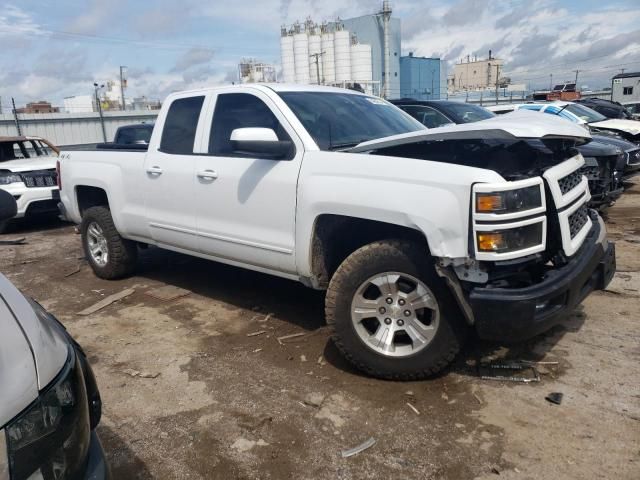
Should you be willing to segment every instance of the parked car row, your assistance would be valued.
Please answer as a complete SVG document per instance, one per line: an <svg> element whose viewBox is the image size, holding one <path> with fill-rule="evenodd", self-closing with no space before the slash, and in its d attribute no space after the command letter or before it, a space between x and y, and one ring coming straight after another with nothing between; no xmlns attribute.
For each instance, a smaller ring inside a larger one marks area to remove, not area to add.
<svg viewBox="0 0 640 480"><path fill-rule="evenodd" d="M429 101L416 101L409 98L391 101L429 128L435 128L451 124L460 124L484 120L493 116L520 110L528 110L554 114L578 124L586 126L592 131L592 142L576 147L586 160L581 172L588 178L591 195L590 206L600 209L606 209L616 201L624 190L624 181L640 173L640 145L624 139L617 135L624 129L627 133L634 132L640 126L640 122L632 121L628 124L617 121L609 121L596 112L590 112L588 107L568 102L532 103L502 105L485 108L477 105L459 102L435 100Z"/></svg>

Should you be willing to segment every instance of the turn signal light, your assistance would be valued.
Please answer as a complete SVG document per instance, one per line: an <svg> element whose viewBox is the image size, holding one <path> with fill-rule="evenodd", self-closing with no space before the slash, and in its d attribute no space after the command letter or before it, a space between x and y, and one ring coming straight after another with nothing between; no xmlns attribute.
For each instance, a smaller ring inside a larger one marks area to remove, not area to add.
<svg viewBox="0 0 640 480"><path fill-rule="evenodd" d="M478 193L476 197L476 211L480 213L487 213L498 212L504 210L504 206L503 197L501 194L493 193L486 194L484 193Z"/></svg>
<svg viewBox="0 0 640 480"><path fill-rule="evenodd" d="M499 251L505 249L506 247L505 239L503 233L495 232L488 232L484 233L477 233L478 249L480 251L490 252Z"/></svg>

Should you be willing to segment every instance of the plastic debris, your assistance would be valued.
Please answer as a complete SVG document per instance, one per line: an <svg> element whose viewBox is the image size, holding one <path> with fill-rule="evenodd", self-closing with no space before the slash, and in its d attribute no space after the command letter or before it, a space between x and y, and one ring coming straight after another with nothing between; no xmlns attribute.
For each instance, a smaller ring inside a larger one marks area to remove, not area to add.
<svg viewBox="0 0 640 480"><path fill-rule="evenodd" d="M266 330L262 330L258 331L246 334L247 337L252 337L261 335L267 333Z"/></svg>
<svg viewBox="0 0 640 480"><path fill-rule="evenodd" d="M408 402L406 402L407 406L412 410L418 415L420 415L420 414L419 410L410 403Z"/></svg>
<svg viewBox="0 0 640 480"><path fill-rule="evenodd" d="M562 402L563 397L563 393L559 392L552 392L545 397L545 399L551 403L558 405L560 405Z"/></svg>
<svg viewBox="0 0 640 480"><path fill-rule="evenodd" d="M347 458L355 455L375 445L376 441L373 437L371 437L363 443L351 449L343 450L341 454L343 458Z"/></svg>
<svg viewBox="0 0 640 480"><path fill-rule="evenodd" d="M0 240L0 245L25 245L26 243L26 237L22 237L22 238L7 240Z"/></svg>
<svg viewBox="0 0 640 480"><path fill-rule="evenodd" d="M278 343L283 344L283 340L286 340L299 337L306 335L306 333L295 333L297 334L292 334L279 337L277 337L277 339Z"/></svg>

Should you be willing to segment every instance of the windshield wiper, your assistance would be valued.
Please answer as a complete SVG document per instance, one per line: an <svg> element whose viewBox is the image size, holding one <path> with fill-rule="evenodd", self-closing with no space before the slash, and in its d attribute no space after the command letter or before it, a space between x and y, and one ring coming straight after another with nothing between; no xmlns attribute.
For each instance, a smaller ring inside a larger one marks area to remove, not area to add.
<svg viewBox="0 0 640 480"><path fill-rule="evenodd" d="M354 142L350 142L338 144L331 144L328 149L332 151L337 150L346 149L357 146L358 145L363 142L368 141L368 139L361 139L361 140Z"/></svg>

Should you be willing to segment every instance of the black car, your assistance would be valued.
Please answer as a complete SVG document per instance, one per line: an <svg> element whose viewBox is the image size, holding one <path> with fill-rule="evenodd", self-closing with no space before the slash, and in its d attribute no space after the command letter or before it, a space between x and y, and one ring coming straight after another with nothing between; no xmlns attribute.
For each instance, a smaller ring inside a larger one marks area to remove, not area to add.
<svg viewBox="0 0 640 480"><path fill-rule="evenodd" d="M146 150L148 146L153 130L154 124L143 124L145 123L121 126L116 131L113 142L98 144L95 148L102 149L115 149L138 150Z"/></svg>
<svg viewBox="0 0 640 480"><path fill-rule="evenodd" d="M616 175L616 170L624 164L625 152L614 144L605 141L610 136L602 135L602 140L593 141L577 148L585 159L583 174L587 177L592 197L589 206L602 210L613 204L623 191L621 174ZM391 102L415 118L429 128L436 128L451 124L461 124L484 120L495 117L494 113L477 105L460 102L436 100L426 101L420 101L409 99L391 100Z"/></svg>
<svg viewBox="0 0 640 480"><path fill-rule="evenodd" d="M640 175L640 146L624 139L612 133L601 132L601 133L592 135L593 140L605 144L613 145L622 151L623 155L618 161L614 174L618 183L626 182L635 176Z"/></svg>
<svg viewBox="0 0 640 480"><path fill-rule="evenodd" d="M598 98L586 98L577 100L576 103L579 103L596 111L609 119L633 119L631 113L620 103Z"/></svg>

